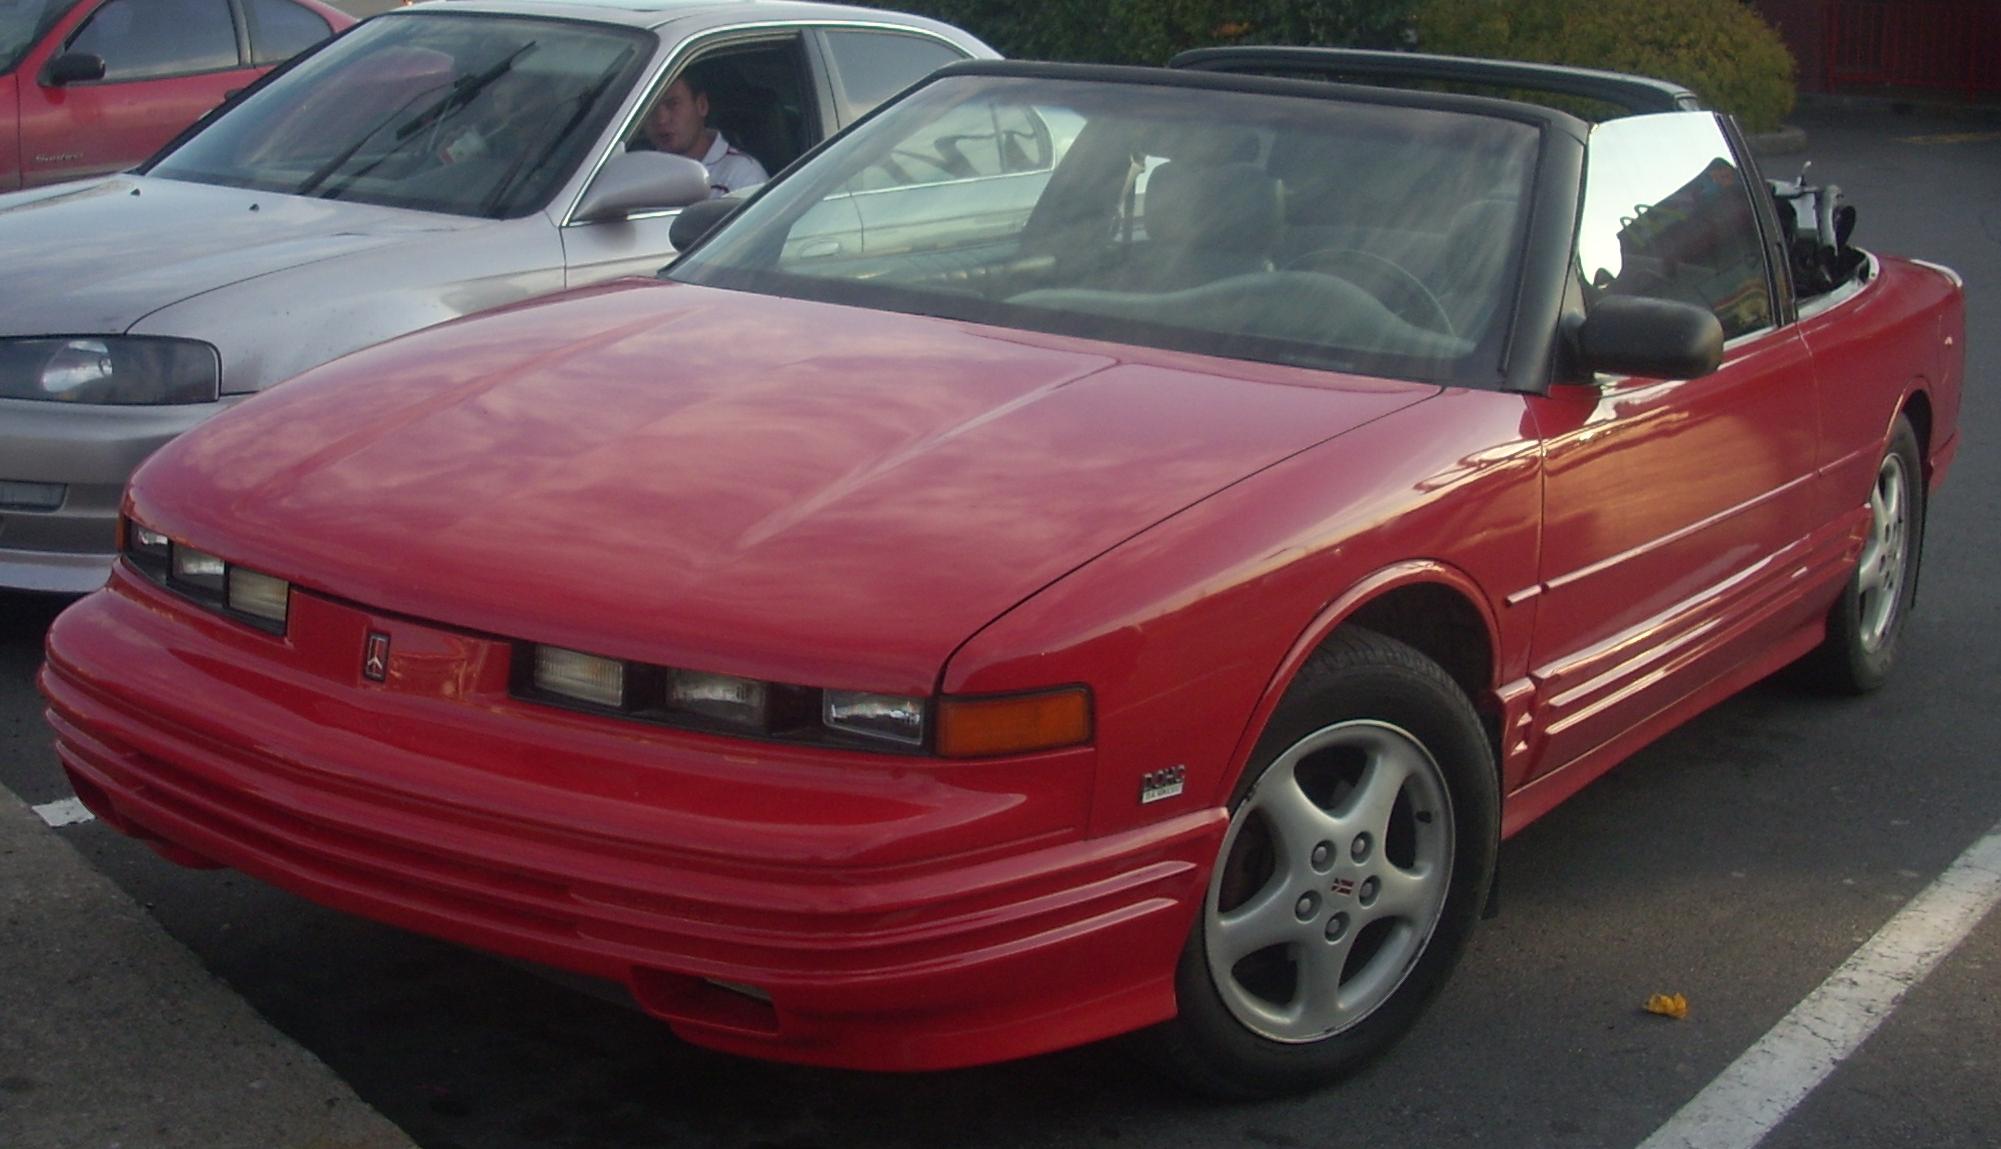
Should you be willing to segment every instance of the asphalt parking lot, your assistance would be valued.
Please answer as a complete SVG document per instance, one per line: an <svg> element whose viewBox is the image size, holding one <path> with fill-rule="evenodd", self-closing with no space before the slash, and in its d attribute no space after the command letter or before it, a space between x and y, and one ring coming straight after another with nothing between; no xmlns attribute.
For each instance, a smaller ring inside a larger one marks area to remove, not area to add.
<svg viewBox="0 0 2001 1149"><path fill-rule="evenodd" d="M96 822L0 821L10 881L36 882L43 866L100 873L116 886L78 892L119 915L161 982L112 993L98 973L118 956L83 944L84 926L26 896L0 904L13 945L74 958L77 975L0 988L0 1147L394 1144L395 1127L425 1149L602 1146L1314 1146L1361 1140L1379 1146L1606 1147L1752 1144L1676 1118L1697 1097L1731 1096L1772 1124L1765 1146L1995 1146L2001 1133L2001 912L1977 916L1962 939L1930 907L1941 874L2000 880L1982 847L2001 832L2001 650L1990 563L2001 550L2001 408L1990 389L2001 359L2001 123L1906 115L1871 104L1804 113L1808 151L1770 161L1768 175L1791 176L1804 158L1859 206L1861 245L1950 263L1968 280L1969 345L1962 451L1945 493L1932 507L1920 603L1892 684L1866 700L1829 700L1780 679L1758 686L1656 744L1503 847L1500 917L1485 924L1453 982L1416 1031L1367 1075L1303 1099L1219 1107L1176 1094L1114 1043L980 1070L912 1077L836 1073L744 1061L683 1046L613 994L326 911L230 873L182 871ZM43 731L31 680L53 601L0 597L0 784L45 812L69 797ZM1832 977L1915 903L1919 933L1891 932L1892 950L1935 941L1939 960L1900 1000L1842 998L1802 1016L1791 1011L1882 971ZM1822 1079L1789 1062L1735 1094L1704 1094L1774 1031L1829 1035L1857 1014L1876 1029ZM298 1072L193 1113L166 1094L123 1086L164 1055L191 1079L249 1072L260 1054ZM1671 1021L1641 1008L1651 993L1684 994L1688 1017ZM85 1077L55 1082L28 1054L54 1050ZM294 1084L319 1108L309 1115L274 1104ZM89 1024L93 1045L39 1028ZM173 1042L206 1033L214 1054Z"/></svg>

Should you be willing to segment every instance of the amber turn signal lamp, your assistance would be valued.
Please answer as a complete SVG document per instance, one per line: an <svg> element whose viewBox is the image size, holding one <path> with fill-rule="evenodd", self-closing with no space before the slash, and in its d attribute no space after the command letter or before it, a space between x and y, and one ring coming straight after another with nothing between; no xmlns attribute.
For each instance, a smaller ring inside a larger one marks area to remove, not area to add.
<svg viewBox="0 0 2001 1149"><path fill-rule="evenodd" d="M1032 694L995 697L946 697L939 700L935 747L937 755L950 758L986 757L1058 748L1088 742L1091 736L1091 711L1089 689L1080 686Z"/></svg>

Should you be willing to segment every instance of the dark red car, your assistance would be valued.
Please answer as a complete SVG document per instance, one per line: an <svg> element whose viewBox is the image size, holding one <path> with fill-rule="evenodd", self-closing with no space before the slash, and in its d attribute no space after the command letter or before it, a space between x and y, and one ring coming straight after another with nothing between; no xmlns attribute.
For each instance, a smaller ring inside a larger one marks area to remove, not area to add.
<svg viewBox="0 0 2001 1149"><path fill-rule="evenodd" d="M1230 1095L1303 1089L1353 1068L1403 1032L1443 982L1489 897L1498 843L1663 731L1797 659L1841 690L1871 690L1892 669L1915 586L1927 504L1958 448L1963 289L1949 269L1854 248L1851 214L1823 189L1766 183L1734 126L1665 84L1553 72L1557 87L1631 110L1597 124L1523 102L1254 75L981 62L945 68L769 185L662 273L454 322L322 367L177 439L136 474L111 583L53 624L41 686L75 790L101 817L187 864L234 866L347 911L617 981L689 1041L758 1056L872 1069L929 1069L1011 1058L1137 1029L1196 1085ZM735 206L725 200L682 215L690 236ZM1299 72L1297 56L1208 63Z"/></svg>
<svg viewBox="0 0 2001 1149"><path fill-rule="evenodd" d="M142 161L226 97L277 64L354 23L354 19L319 0L0 0L0 192L116 171Z"/></svg>

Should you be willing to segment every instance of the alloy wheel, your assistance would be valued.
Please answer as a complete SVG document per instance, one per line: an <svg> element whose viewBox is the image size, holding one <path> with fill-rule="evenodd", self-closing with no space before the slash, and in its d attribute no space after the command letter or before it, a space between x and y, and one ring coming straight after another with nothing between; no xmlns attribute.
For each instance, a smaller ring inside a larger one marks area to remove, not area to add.
<svg viewBox="0 0 2001 1149"><path fill-rule="evenodd" d="M1415 737L1392 724L1357 719L1324 727L1302 738L1273 761L1233 817L1205 905L1204 939L1217 992L1237 1022L1265 1038L1290 1044L1315 1041L1358 1024L1393 995L1419 960L1439 920L1451 883L1455 839L1450 794L1436 760Z"/></svg>

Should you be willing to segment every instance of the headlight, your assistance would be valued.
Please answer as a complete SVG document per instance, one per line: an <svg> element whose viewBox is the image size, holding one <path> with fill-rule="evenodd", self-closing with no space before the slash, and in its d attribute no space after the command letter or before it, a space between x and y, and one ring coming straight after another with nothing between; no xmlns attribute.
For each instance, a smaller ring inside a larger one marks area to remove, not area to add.
<svg viewBox="0 0 2001 1149"><path fill-rule="evenodd" d="M229 610L274 624L282 631L288 619L290 586L288 582L244 567L228 566L225 602Z"/></svg>
<svg viewBox="0 0 2001 1149"><path fill-rule="evenodd" d="M705 718L720 724L755 731L765 729L769 724L771 689L764 682L732 676L673 669L667 677L667 703L670 708Z"/></svg>
<svg viewBox="0 0 2001 1149"><path fill-rule="evenodd" d="M219 358L214 348L198 341L150 337L90 336L0 340L0 398L26 399L113 405L165 405L215 401L219 394Z"/></svg>
<svg viewBox="0 0 2001 1149"><path fill-rule="evenodd" d="M539 646L535 648L532 681L538 690L612 708L624 706L626 693L625 665L619 661L556 647Z"/></svg>
<svg viewBox="0 0 2001 1149"><path fill-rule="evenodd" d="M1042 752L1089 743L1093 733L1091 694L1083 685L1022 694L936 697L896 695L768 682L717 673L630 662L540 644L518 644L511 685L515 696L551 705L613 713L616 717L714 733L903 754L933 753L944 758L973 758Z"/></svg>
<svg viewBox="0 0 2001 1149"><path fill-rule="evenodd" d="M290 585L287 581L229 562L221 557L185 544L126 515L119 522L120 550L131 567L146 578L196 603L273 634L284 635L288 629Z"/></svg>
<svg viewBox="0 0 2001 1149"><path fill-rule="evenodd" d="M896 698L764 681L717 673L623 661L539 644L519 644L512 686L517 696L548 704L614 711L624 718L720 734L911 753L923 750L927 698Z"/></svg>
<svg viewBox="0 0 2001 1149"><path fill-rule="evenodd" d="M823 698L823 722L828 728L868 737L874 737L913 746L921 745L924 738L925 699L843 690L827 690Z"/></svg>
<svg viewBox="0 0 2001 1149"><path fill-rule="evenodd" d="M170 581L203 595L220 599L225 594L227 565L220 557L177 542L171 545Z"/></svg>

